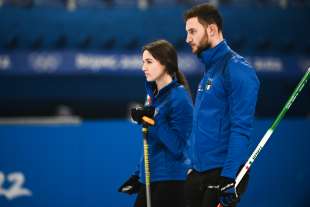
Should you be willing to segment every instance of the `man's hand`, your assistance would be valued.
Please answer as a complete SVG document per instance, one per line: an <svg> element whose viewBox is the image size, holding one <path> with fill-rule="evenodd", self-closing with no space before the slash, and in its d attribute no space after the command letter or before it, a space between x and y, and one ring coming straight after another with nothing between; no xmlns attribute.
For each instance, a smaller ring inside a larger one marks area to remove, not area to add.
<svg viewBox="0 0 310 207"><path fill-rule="evenodd" d="M225 207L229 206L233 206L235 204L239 202L239 197L236 190L235 185L235 180L227 177L220 177L219 184L220 199L220 203Z"/></svg>

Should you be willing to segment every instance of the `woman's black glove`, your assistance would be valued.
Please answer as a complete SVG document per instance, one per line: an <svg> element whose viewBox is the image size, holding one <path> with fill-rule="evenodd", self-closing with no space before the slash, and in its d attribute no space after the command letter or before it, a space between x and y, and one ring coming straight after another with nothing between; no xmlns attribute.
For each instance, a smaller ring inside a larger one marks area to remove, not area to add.
<svg viewBox="0 0 310 207"><path fill-rule="evenodd" d="M141 186L141 183L139 181L139 177L135 175L132 176L121 186L120 187L118 190L118 192L126 193L130 195L133 194L138 193Z"/></svg>
<svg viewBox="0 0 310 207"><path fill-rule="evenodd" d="M154 107L150 106L142 106L144 107L140 107L132 108L131 111L131 116L133 120L139 124L143 123L142 117L143 118L145 116L152 119L154 115L155 109Z"/></svg>

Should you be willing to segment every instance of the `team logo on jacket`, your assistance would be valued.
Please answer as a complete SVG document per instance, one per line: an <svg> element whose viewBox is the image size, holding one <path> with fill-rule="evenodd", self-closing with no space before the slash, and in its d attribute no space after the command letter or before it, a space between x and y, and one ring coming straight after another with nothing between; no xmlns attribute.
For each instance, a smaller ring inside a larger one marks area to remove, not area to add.
<svg viewBox="0 0 310 207"><path fill-rule="evenodd" d="M212 86L212 79L208 79L206 84L205 85L204 87L203 84L200 84L198 87L198 91L200 92L205 90L206 91L210 90Z"/></svg>
<svg viewBox="0 0 310 207"><path fill-rule="evenodd" d="M146 106L150 106L152 102L151 99L152 98L148 95L147 95L145 103Z"/></svg>

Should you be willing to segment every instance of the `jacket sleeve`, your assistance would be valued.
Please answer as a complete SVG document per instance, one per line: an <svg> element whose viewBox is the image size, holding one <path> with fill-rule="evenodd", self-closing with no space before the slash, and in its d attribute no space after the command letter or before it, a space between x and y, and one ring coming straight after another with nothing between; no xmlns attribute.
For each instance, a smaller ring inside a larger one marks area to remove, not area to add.
<svg viewBox="0 0 310 207"><path fill-rule="evenodd" d="M247 159L250 140L250 136L252 129L258 92L259 88L259 81L257 77L254 69L244 63L233 63L228 65L226 73L225 81L227 86L226 88L228 96L229 108L229 113L231 126L230 135L228 142L228 150L226 159L223 168L221 175L227 177L235 179L236 176L241 165L245 163Z"/></svg>
<svg viewBox="0 0 310 207"><path fill-rule="evenodd" d="M139 177L140 177L140 162L139 162L136 167L134 173L133 171L133 175L135 175Z"/></svg>
<svg viewBox="0 0 310 207"><path fill-rule="evenodd" d="M142 172L141 172L141 165L144 165L142 164L144 161L144 152L142 152L140 156L139 160L134 171L132 175L135 175L139 177L140 178L141 178L141 174L142 173L145 173L144 172L142 168Z"/></svg>
<svg viewBox="0 0 310 207"><path fill-rule="evenodd" d="M186 147L187 141L190 135L192 127L192 118L193 108L192 103L190 97L186 95L180 96L184 94L180 94L177 96L172 96L170 104L169 117L167 120L163 119L156 120L155 129L157 136L160 140L174 156L178 157L182 155Z"/></svg>

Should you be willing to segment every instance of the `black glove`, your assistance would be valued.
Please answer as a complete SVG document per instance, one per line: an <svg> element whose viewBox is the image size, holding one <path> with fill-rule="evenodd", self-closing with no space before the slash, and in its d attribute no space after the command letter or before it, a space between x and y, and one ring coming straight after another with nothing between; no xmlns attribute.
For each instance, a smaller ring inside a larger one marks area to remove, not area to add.
<svg viewBox="0 0 310 207"><path fill-rule="evenodd" d="M152 119L154 115L155 109L154 107L150 106L146 106L142 107L138 107L131 109L131 115L132 119L138 123L139 124L143 123L142 117L144 116L148 117Z"/></svg>
<svg viewBox="0 0 310 207"><path fill-rule="evenodd" d="M230 178L221 176L219 180L220 201L220 202L224 207L228 206L232 206L237 203L239 202L239 196L235 187L235 180Z"/></svg>
<svg viewBox="0 0 310 207"><path fill-rule="evenodd" d="M132 176L121 186L120 187L118 190L118 192L126 193L130 195L133 194L138 193L141 186L141 183L139 181L139 177L135 175Z"/></svg>

